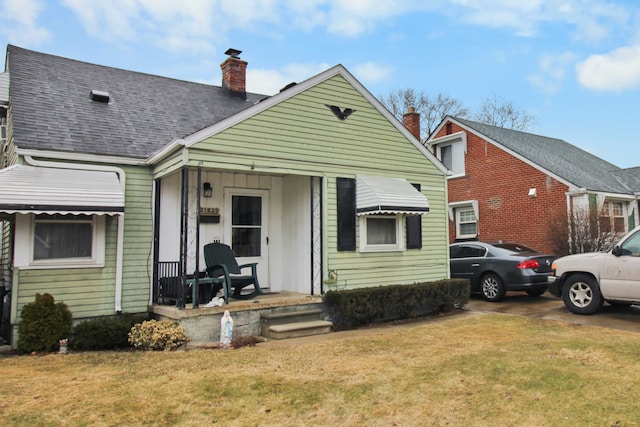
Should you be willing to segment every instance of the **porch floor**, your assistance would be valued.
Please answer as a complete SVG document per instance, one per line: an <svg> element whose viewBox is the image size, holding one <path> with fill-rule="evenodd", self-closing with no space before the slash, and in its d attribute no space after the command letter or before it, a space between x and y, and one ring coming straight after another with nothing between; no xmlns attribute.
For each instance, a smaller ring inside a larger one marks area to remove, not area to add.
<svg viewBox="0 0 640 427"><path fill-rule="evenodd" d="M248 300L240 300L229 298L229 303L219 307L204 307L204 304L200 304L195 310L190 302L183 310L173 305L169 305L153 304L148 307L149 312L172 319L177 320L206 315L223 314L226 309L231 313L258 310L281 307L305 305L306 304L317 304L322 302L322 297L290 292L267 292Z"/></svg>

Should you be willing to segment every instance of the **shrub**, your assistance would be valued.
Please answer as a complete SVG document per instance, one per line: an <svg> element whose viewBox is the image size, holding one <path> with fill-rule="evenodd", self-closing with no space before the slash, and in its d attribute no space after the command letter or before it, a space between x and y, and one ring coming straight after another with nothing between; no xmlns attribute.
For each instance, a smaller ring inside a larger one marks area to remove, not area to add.
<svg viewBox="0 0 640 427"><path fill-rule="evenodd" d="M411 285L400 285L373 287L339 291L330 291L325 294L323 300L328 309L335 330L346 329L352 329L378 321L398 320L417 317L423 315L448 312L454 308L460 308L468 303L470 292L469 281L461 279L449 279L433 282L418 283Z"/></svg>
<svg viewBox="0 0 640 427"><path fill-rule="evenodd" d="M18 350L22 352L28 352L51 351L57 350L59 345L59 340L68 338L72 327L72 315L66 304L60 302L56 303L52 295L47 293L43 294L36 294L35 301L24 305L21 312L21 321L18 329L19 333Z"/></svg>
<svg viewBox="0 0 640 427"><path fill-rule="evenodd" d="M174 322L166 320L159 321L153 320L148 320L141 323L134 325L128 335L129 343L136 348L147 350L164 350L166 351L176 349L190 340L183 328Z"/></svg>
<svg viewBox="0 0 640 427"><path fill-rule="evenodd" d="M120 348L129 347L128 334L137 320L132 316L120 316L96 318L79 323L74 326L71 337L71 347L76 350L86 351L91 350L111 350Z"/></svg>

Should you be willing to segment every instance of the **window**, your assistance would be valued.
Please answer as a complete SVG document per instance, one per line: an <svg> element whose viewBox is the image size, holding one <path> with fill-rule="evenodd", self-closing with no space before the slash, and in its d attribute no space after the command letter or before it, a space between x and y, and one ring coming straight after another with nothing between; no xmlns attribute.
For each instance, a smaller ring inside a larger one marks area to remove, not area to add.
<svg viewBox="0 0 640 427"><path fill-rule="evenodd" d="M371 215L360 217L360 252L387 251L398 251L403 249L404 243L402 236L402 226L401 215Z"/></svg>
<svg viewBox="0 0 640 427"><path fill-rule="evenodd" d="M465 163L466 141L466 134L458 131L457 133L445 136L431 142L430 144L435 146L435 153L437 157L447 168L452 173L451 177L465 176Z"/></svg>
<svg viewBox="0 0 640 427"><path fill-rule="evenodd" d="M600 218L600 225L601 231L606 232L624 233L626 231L624 209L624 203L619 201L605 201L602 208Z"/></svg>
<svg viewBox="0 0 640 427"><path fill-rule="evenodd" d="M84 215L53 215L41 214L33 217L32 226L32 240L31 261L30 266L50 266L57 265L65 267L95 265L104 265L104 217Z"/></svg>
<svg viewBox="0 0 640 427"><path fill-rule="evenodd" d="M462 207L455 209L456 223L456 238L472 238L477 236L477 220L474 209L471 207Z"/></svg>
<svg viewBox="0 0 640 427"><path fill-rule="evenodd" d="M261 255L262 229L263 224L262 211L262 196L232 195L232 213L231 217L232 239L232 247L237 257L258 257Z"/></svg>
<svg viewBox="0 0 640 427"><path fill-rule="evenodd" d="M53 215L38 215L35 220L34 241L34 260L73 258L90 258L92 255L92 230L93 222L90 217L82 216L78 216L68 219L63 216Z"/></svg>
<svg viewBox="0 0 640 427"><path fill-rule="evenodd" d="M621 248L624 255L630 255L636 257L640 257L640 232L637 232L629 238L623 243Z"/></svg>
<svg viewBox="0 0 640 427"><path fill-rule="evenodd" d="M484 257L486 254L486 249L480 246L463 244L465 245L454 245L450 247L450 259L469 258L473 258Z"/></svg>
<svg viewBox="0 0 640 427"><path fill-rule="evenodd" d="M443 163L449 170L453 170L453 149L452 145L448 145L440 147L440 158Z"/></svg>

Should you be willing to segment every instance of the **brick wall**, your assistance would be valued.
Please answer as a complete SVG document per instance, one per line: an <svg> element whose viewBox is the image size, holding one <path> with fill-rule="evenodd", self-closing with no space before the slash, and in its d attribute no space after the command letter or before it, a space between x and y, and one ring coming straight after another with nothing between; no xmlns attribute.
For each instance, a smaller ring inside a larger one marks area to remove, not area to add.
<svg viewBox="0 0 640 427"><path fill-rule="evenodd" d="M477 199L479 212L478 229L478 239L488 241L502 240L521 243L543 252L552 253L553 247L549 224L552 218L566 217L566 193L568 187L508 153L472 133L467 133L467 151L465 159L465 177L450 179L448 185L449 203ZM455 241L455 222L450 223L450 242ZM537 195L534 199L528 196L529 188L536 188ZM451 128L452 133L463 131L454 123ZM436 137L446 136L445 125Z"/></svg>

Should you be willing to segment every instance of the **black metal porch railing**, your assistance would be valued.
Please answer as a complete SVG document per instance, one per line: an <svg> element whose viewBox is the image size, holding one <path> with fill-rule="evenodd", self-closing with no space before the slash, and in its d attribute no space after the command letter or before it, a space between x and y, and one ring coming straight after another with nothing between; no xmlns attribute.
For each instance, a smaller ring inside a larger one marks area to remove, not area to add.
<svg viewBox="0 0 640 427"><path fill-rule="evenodd" d="M184 307L186 302L186 293L185 289L179 261L169 261L167 262L158 262L156 267L157 277L154 283L154 289L153 302L160 304L174 303L179 307Z"/></svg>

